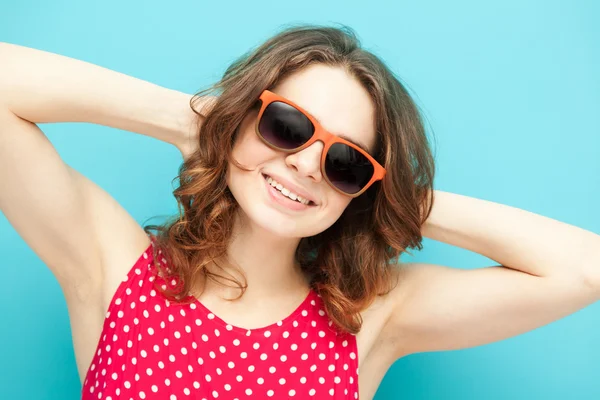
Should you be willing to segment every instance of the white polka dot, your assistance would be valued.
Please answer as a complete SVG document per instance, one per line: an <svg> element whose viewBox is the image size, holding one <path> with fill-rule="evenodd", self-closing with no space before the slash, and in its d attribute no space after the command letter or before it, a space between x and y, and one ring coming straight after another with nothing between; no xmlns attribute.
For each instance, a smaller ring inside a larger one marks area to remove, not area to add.
<svg viewBox="0 0 600 400"><path fill-rule="evenodd" d="M235 339L233 342L233 343L235 346L239 346L240 342L238 339Z"/></svg>
<svg viewBox="0 0 600 400"><path fill-rule="evenodd" d="M284 362L287 360L287 356L286 355L282 355L280 358L281 361Z"/></svg>
<svg viewBox="0 0 600 400"><path fill-rule="evenodd" d="M302 360L306 360L308 359L308 355L305 353L303 354L302 354L301 358Z"/></svg>
<svg viewBox="0 0 600 400"><path fill-rule="evenodd" d="M313 372L317 369L317 366L314 364L313 364L310 369L312 373Z"/></svg>
<svg viewBox="0 0 600 400"><path fill-rule="evenodd" d="M221 353L225 353L226 352L226 348L224 346L220 346L219 349Z"/></svg>
<svg viewBox="0 0 600 400"><path fill-rule="evenodd" d="M280 378L279 381L280 384L283 385L285 384L286 380L284 378Z"/></svg>
<svg viewBox="0 0 600 400"><path fill-rule="evenodd" d="M204 342L207 342L208 340L208 336L205 334L203 334L202 337L201 337Z"/></svg>
<svg viewBox="0 0 600 400"><path fill-rule="evenodd" d="M214 398L217 398L218 396L218 392L214 391L213 390L212 394Z"/></svg>
<svg viewBox="0 0 600 400"><path fill-rule="evenodd" d="M188 388L184 388L184 389L183 391L185 395L190 395L190 390Z"/></svg>
<svg viewBox="0 0 600 400"><path fill-rule="evenodd" d="M147 298L145 297L147 296L144 295L140 296L140 300L141 302L145 302Z"/></svg>
<svg viewBox="0 0 600 400"><path fill-rule="evenodd" d="M196 319L195 322L197 326L200 326L202 323L203 322L199 319Z"/></svg>
<svg viewBox="0 0 600 400"><path fill-rule="evenodd" d="M185 326L185 330L187 333L191 333L191 327L187 325Z"/></svg>
<svg viewBox="0 0 600 400"><path fill-rule="evenodd" d="M154 333L154 331L152 327L149 327L148 329L148 333L149 335L153 335Z"/></svg>
<svg viewBox="0 0 600 400"><path fill-rule="evenodd" d="M259 343L255 343L254 342L253 347L255 350L259 348L260 346L260 344Z"/></svg>
<svg viewBox="0 0 600 400"><path fill-rule="evenodd" d="M154 345L153 348L153 349L155 352L159 352L160 349L158 345Z"/></svg>
<svg viewBox="0 0 600 400"><path fill-rule="evenodd" d="M329 390L329 393L332 397L334 394L334 389L332 388Z"/></svg>
<svg viewBox="0 0 600 400"><path fill-rule="evenodd" d="M174 337L178 339L182 336L181 335L179 331L175 331L174 333Z"/></svg>
<svg viewBox="0 0 600 400"><path fill-rule="evenodd" d="M325 332L321 331L320 330L318 334L321 338L325 337Z"/></svg>
<svg viewBox="0 0 600 400"><path fill-rule="evenodd" d="M306 377L301 377L300 380L301 383L304 384L305 384L307 380Z"/></svg>
<svg viewBox="0 0 600 400"><path fill-rule="evenodd" d="M348 345L347 339L346 341L345 339L342 343L342 346L345 347Z"/></svg>
<svg viewBox="0 0 600 400"><path fill-rule="evenodd" d="M116 380L118 377L117 373L113 373L111 376L113 380Z"/></svg>
<svg viewBox="0 0 600 400"><path fill-rule="evenodd" d="M339 384L341 382L341 378L337 376L334 378L334 382L337 384Z"/></svg>
<svg viewBox="0 0 600 400"><path fill-rule="evenodd" d="M323 377L320 377L319 379L319 383L324 384L325 380Z"/></svg>
<svg viewBox="0 0 600 400"><path fill-rule="evenodd" d="M244 359L247 357L247 353L246 352L242 352L240 355L241 358Z"/></svg>
<svg viewBox="0 0 600 400"><path fill-rule="evenodd" d="M264 361L265 360L267 359L267 355L266 353L262 353L260 357L260 359Z"/></svg>
<svg viewBox="0 0 600 400"><path fill-rule="evenodd" d="M151 368L147 368L146 372L147 374L147 375L151 376L153 372Z"/></svg>
<svg viewBox="0 0 600 400"><path fill-rule="evenodd" d="M154 308L156 312L160 312L161 309L160 305L156 304Z"/></svg>
<svg viewBox="0 0 600 400"><path fill-rule="evenodd" d="M260 376L257 380L257 383L262 385L264 383L264 379L261 377Z"/></svg>
<svg viewBox="0 0 600 400"><path fill-rule="evenodd" d="M230 391L231 390L231 386L229 384L225 384L224 387L226 391Z"/></svg>
<svg viewBox="0 0 600 400"><path fill-rule="evenodd" d="M141 399L145 399L145 394L142 390L141 392L140 390L139 395Z"/></svg>
<svg viewBox="0 0 600 400"><path fill-rule="evenodd" d="M274 395L274 391L272 390L268 390L267 393L268 396L271 397Z"/></svg>
<svg viewBox="0 0 600 400"><path fill-rule="evenodd" d="M187 349L184 347L181 348L181 353L184 355L188 354L187 353Z"/></svg>
<svg viewBox="0 0 600 400"><path fill-rule="evenodd" d="M298 346L298 345L294 343L294 344L291 345L291 350L293 350L293 351L297 350Z"/></svg>
<svg viewBox="0 0 600 400"><path fill-rule="evenodd" d="M211 376L208 374L205 375L205 380L208 382L212 381L211 380Z"/></svg>
<svg viewBox="0 0 600 400"><path fill-rule="evenodd" d="M276 372L276 368L273 366L272 365L269 369L270 374L271 373L275 373Z"/></svg>
<svg viewBox="0 0 600 400"><path fill-rule="evenodd" d="M252 394L252 390L249 388L247 389L246 389L245 393L247 394L245 395L249 395L248 396Z"/></svg>
<svg viewBox="0 0 600 400"><path fill-rule="evenodd" d="M147 352L145 350L141 350L140 355L144 358L148 357L147 356Z"/></svg>
<svg viewBox="0 0 600 400"><path fill-rule="evenodd" d="M288 392L289 396L294 396L296 392L294 391L296 390L292 389Z"/></svg>
<svg viewBox="0 0 600 400"><path fill-rule="evenodd" d="M229 363L228 361L228 367L232 369L233 367L234 369L235 365L231 360Z"/></svg>
<svg viewBox="0 0 600 400"><path fill-rule="evenodd" d="M218 375L222 375L222 370L219 368L217 368L216 371Z"/></svg>
<svg viewBox="0 0 600 400"><path fill-rule="evenodd" d="M175 374L177 378L182 378L182 374L183 375L181 371L177 370Z"/></svg>
<svg viewBox="0 0 600 400"><path fill-rule="evenodd" d="M271 332L268 330L264 332L264 336L267 337L267 338L271 336Z"/></svg>
<svg viewBox="0 0 600 400"><path fill-rule="evenodd" d="M240 382L244 379L243 378L241 375L237 375L239 376L236 376L236 380L239 382Z"/></svg>
<svg viewBox="0 0 600 400"><path fill-rule="evenodd" d="M308 337L308 333L306 332L302 332L301 335L302 339L306 339Z"/></svg>
<svg viewBox="0 0 600 400"><path fill-rule="evenodd" d="M316 392L315 389L311 389L309 392L310 397L311 396L314 396L315 392Z"/></svg>
<svg viewBox="0 0 600 400"><path fill-rule="evenodd" d="M212 351L210 351L209 354L210 357L214 359L216 358L216 354Z"/></svg>
<svg viewBox="0 0 600 400"><path fill-rule="evenodd" d="M170 381L167 377L165 380L165 385L168 386L170 385Z"/></svg>
<svg viewBox="0 0 600 400"><path fill-rule="evenodd" d="M330 364L328 368L330 372L333 372L335 370L335 366L332 364L331 366Z"/></svg>
<svg viewBox="0 0 600 400"><path fill-rule="evenodd" d="M254 365L250 365L248 368L249 373L250 372L253 372L255 369Z"/></svg>
<svg viewBox="0 0 600 400"><path fill-rule="evenodd" d="M290 369L291 374L292 373L295 373L297 370L298 369L294 366L293 365Z"/></svg>

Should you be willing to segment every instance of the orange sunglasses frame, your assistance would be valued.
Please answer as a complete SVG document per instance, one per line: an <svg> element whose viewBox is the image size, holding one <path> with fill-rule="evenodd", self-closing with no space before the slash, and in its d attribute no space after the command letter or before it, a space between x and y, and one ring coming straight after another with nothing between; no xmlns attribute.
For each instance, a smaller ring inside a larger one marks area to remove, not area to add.
<svg viewBox="0 0 600 400"><path fill-rule="evenodd" d="M331 133L322 127L320 123L309 113L305 110L291 101L268 90L264 90L259 98L262 102L255 126L256 133L265 144L274 149L288 153L294 153L300 151L305 148L320 140L324 143L320 164L322 175L331 187L340 193L354 198L359 196L363 193L375 182L382 179L386 173L385 168L378 163L371 155L361 148L350 142L338 136ZM259 124L263 114L268 105L274 102L281 102L289 105L295 108L306 116L310 120L313 125L315 130L312 136L306 143L299 147L294 149L284 149L276 146L271 143L262 136L259 130ZM373 164L374 168L373 175L368 183L359 192L352 194L343 191L338 188L329 180L325 171L325 162L327 153L329 149L335 143L341 143L349 146L361 153Z"/></svg>

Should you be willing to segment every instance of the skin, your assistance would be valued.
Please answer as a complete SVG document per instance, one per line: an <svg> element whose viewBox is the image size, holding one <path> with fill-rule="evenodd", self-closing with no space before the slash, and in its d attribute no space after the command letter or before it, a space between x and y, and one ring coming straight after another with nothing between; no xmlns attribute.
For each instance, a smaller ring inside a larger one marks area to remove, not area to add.
<svg viewBox="0 0 600 400"><path fill-rule="evenodd" d="M189 110L189 96L66 57L0 43L0 155L0 208L13 227L53 273L61 287L67 303L78 370L83 381L99 339L105 313L119 283L150 242L141 226L105 191L64 162L36 124L42 122L90 122L151 136L178 147L184 158L194 151L196 115ZM360 399L372 399L390 364L410 353L468 348L500 340L540 327L574 312L600 299L600 235L517 208L437 190L432 213L422 228L423 236L487 256L499 265L469 270L422 263L405 263L395 269L400 283L387 295L380 297L362 313L363 327L357 335ZM233 325L250 328L271 324L288 315L304 299L309 285L294 263L293 252L301 237L322 231L333 224L347 206L350 200L329 187L320 174L318 162L323 144L318 142L296 154L276 153L257 138L252 128L256 115L249 114L243 123L233 156L252 169L249 173L231 167L226 180L242 211L234 226L235 233L228 250L229 259L243 269L249 287L242 299L226 303L221 297L237 296L237 291L207 284L197 297L218 315ZM273 90L311 112L331 133L342 133L373 146L373 107L367 94L353 78L340 69L314 65L288 78ZM261 171L276 173L302 186L318 200L318 206L298 215L267 203Z"/></svg>

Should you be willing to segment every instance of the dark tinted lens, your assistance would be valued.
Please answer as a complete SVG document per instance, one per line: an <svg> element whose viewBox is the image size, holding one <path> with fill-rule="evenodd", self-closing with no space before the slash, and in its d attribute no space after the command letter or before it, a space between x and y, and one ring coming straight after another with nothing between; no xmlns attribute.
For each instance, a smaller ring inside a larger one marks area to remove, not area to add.
<svg viewBox="0 0 600 400"><path fill-rule="evenodd" d="M291 150L299 147L308 141L312 136L314 131L314 127L310 120L297 109L285 103L279 102L273 102L267 106L262 116L258 127L259 131L263 138L272 144L280 148Z"/></svg>
<svg viewBox="0 0 600 400"><path fill-rule="evenodd" d="M335 186L346 193L353 194L358 192L369 182L373 175L374 171L374 166L363 154L351 147L341 143L334 143L330 148L326 156L325 167L325 171L330 182Z"/></svg>

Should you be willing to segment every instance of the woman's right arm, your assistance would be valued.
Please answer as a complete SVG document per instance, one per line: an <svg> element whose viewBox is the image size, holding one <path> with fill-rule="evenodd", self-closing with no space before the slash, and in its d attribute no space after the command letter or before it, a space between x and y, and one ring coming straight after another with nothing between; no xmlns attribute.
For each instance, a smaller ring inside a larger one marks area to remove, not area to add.
<svg viewBox="0 0 600 400"><path fill-rule="evenodd" d="M87 122L108 126L149 136L174 145L181 150L191 141L196 130L195 122L198 118L189 105L191 95L172 90L108 69L82 61L52 53L6 43L0 43L0 103L18 117L33 123L68 122Z"/></svg>
<svg viewBox="0 0 600 400"><path fill-rule="evenodd" d="M190 95L171 90L85 62L54 54L10 44L0 44L0 210L19 234L55 275L69 301L70 295L82 299L107 281L112 288L147 244L147 238L138 223L106 192L62 161L55 149L36 124L52 122L90 122L147 135L174 145L185 155L192 150L199 119L189 106Z"/></svg>

